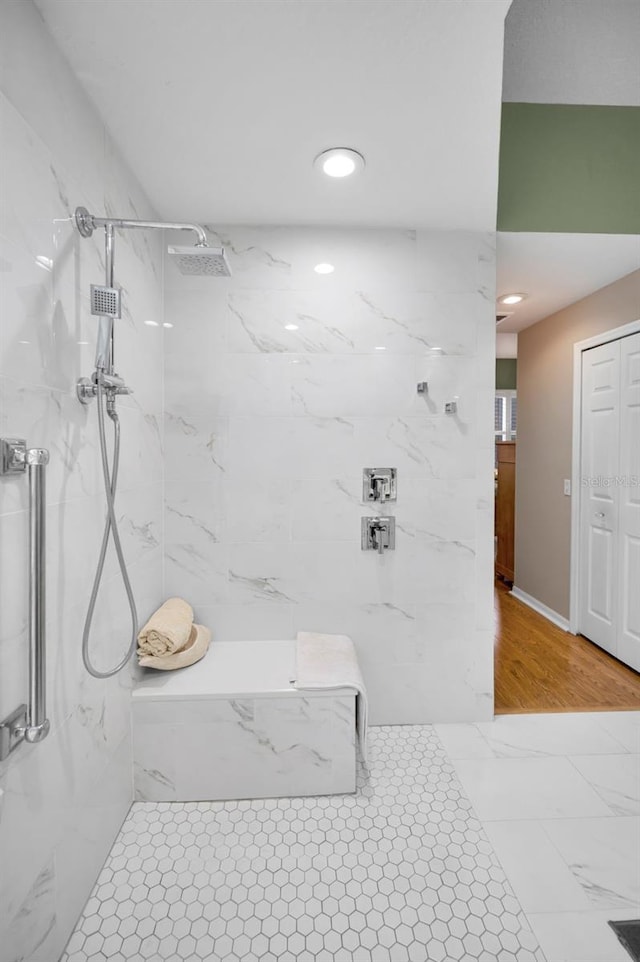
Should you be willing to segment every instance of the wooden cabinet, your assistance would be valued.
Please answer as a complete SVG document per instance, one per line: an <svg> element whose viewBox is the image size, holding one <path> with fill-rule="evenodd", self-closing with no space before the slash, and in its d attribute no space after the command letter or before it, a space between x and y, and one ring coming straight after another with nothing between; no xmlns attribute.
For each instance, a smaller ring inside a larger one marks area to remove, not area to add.
<svg viewBox="0 0 640 962"><path fill-rule="evenodd" d="M496 442L497 458L497 476L495 506L495 528L497 543L495 566L496 574L512 585L514 578L514 546L516 441Z"/></svg>

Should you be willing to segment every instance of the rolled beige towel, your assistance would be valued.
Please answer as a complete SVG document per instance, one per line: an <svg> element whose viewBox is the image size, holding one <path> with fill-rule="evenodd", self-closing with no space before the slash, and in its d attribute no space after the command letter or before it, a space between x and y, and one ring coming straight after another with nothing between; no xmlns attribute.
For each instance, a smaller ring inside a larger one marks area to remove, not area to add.
<svg viewBox="0 0 640 962"><path fill-rule="evenodd" d="M138 634L138 656L160 656L174 653L184 648L190 639L193 622L193 609L187 602L180 598L170 598L153 614Z"/></svg>
<svg viewBox="0 0 640 962"><path fill-rule="evenodd" d="M162 670L173 670L189 666L203 658L208 649L211 637L210 629L204 626L193 624L191 636L185 648L177 652L158 657L148 656L139 656L139 666Z"/></svg>

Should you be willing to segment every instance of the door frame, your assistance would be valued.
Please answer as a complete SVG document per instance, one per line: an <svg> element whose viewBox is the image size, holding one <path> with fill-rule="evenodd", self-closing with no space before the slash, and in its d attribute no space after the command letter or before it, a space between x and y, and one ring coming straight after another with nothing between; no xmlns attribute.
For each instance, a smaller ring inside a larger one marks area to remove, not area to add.
<svg viewBox="0 0 640 962"><path fill-rule="evenodd" d="M640 333L640 318L626 324L575 343L573 347L573 400L572 425L571 499L570 589L570 604L569 631L574 634L578 634L579 612L579 561L581 548L579 526L582 487L580 479L582 421L581 417L582 395L582 353L587 350L636 333Z"/></svg>

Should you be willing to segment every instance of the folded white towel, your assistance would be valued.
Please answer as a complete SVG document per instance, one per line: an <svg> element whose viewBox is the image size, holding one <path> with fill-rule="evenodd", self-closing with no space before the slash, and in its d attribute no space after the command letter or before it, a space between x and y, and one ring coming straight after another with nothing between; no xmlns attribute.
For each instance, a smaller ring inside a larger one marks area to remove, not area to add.
<svg viewBox="0 0 640 962"><path fill-rule="evenodd" d="M193 620L193 610L187 602L180 598L170 598L151 616L138 635L138 656L160 656L177 652L184 648L190 639Z"/></svg>
<svg viewBox="0 0 640 962"><path fill-rule="evenodd" d="M356 725L363 762L367 762L367 717L368 711L366 690L353 643L347 636L305 632L298 632L296 644L296 688L310 690L348 688L353 688L356 692Z"/></svg>
<svg viewBox="0 0 640 962"><path fill-rule="evenodd" d="M211 630L205 626L193 624L191 636L186 646L176 653L159 656L139 656L139 666L162 670L173 670L189 666L203 658L207 651L211 640Z"/></svg>

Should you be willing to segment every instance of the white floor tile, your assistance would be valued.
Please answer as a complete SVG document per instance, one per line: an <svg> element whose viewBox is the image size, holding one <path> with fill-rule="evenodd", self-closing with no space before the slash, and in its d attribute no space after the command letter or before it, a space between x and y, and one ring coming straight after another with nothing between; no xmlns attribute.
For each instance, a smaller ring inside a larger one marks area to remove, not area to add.
<svg viewBox="0 0 640 962"><path fill-rule="evenodd" d="M478 723L476 727L497 757L559 756L585 754L602 754L619 752L619 743L598 721L591 713L554 713L533 715L500 715L492 722Z"/></svg>
<svg viewBox="0 0 640 962"><path fill-rule="evenodd" d="M525 913L535 912L588 911L591 905L584 890L558 852L539 822L534 821L485 822L485 830Z"/></svg>
<svg viewBox="0 0 640 962"><path fill-rule="evenodd" d="M451 723L449 724L439 724L434 726L440 740L451 759L493 758L496 754L475 724L469 723L458 724Z"/></svg>
<svg viewBox="0 0 640 962"><path fill-rule="evenodd" d="M360 774L357 795L272 799L235 802L135 803L94 890L62 962L104 962L105 958L132 961L137 959L239 962L425 962L449 962L454 959L509 962L545 962L533 934L444 751L431 726L372 728L370 735L370 777ZM114 933L113 916L120 920Z"/></svg>
<svg viewBox="0 0 640 962"><path fill-rule="evenodd" d="M529 914L528 917L548 962L630 962L630 957L622 947L614 933L607 924L608 919L616 919L616 913L558 913Z"/></svg>
<svg viewBox="0 0 640 962"><path fill-rule="evenodd" d="M545 821L543 825L546 832L567 865L584 890L594 909L626 909L632 918L640 918L640 819L636 817L617 817L613 818L574 818L563 821Z"/></svg>
<svg viewBox="0 0 640 962"><path fill-rule="evenodd" d="M618 741L627 752L640 753L640 711L596 713L591 716L604 730Z"/></svg>
<svg viewBox="0 0 640 962"><path fill-rule="evenodd" d="M134 805L62 962L214 959L220 962L439 962L460 958L490 962L544 962L543 949L548 962L630 962L606 920L640 917L640 819L631 815L640 809L639 779L640 713L503 717L492 723L439 725L436 730L453 761L452 767L432 727L373 728L371 777L360 780L357 795L215 803L147 803ZM535 935L527 927L520 906L528 913Z"/></svg>
<svg viewBox="0 0 640 962"><path fill-rule="evenodd" d="M570 758L576 768L603 799L616 815L640 815L640 755L632 754L623 755L591 756L574 756Z"/></svg>
<svg viewBox="0 0 640 962"><path fill-rule="evenodd" d="M454 763L463 785L478 815L481 820L532 819L611 815L610 809L566 758L533 757L529 758L512 758L459 760Z"/></svg>

